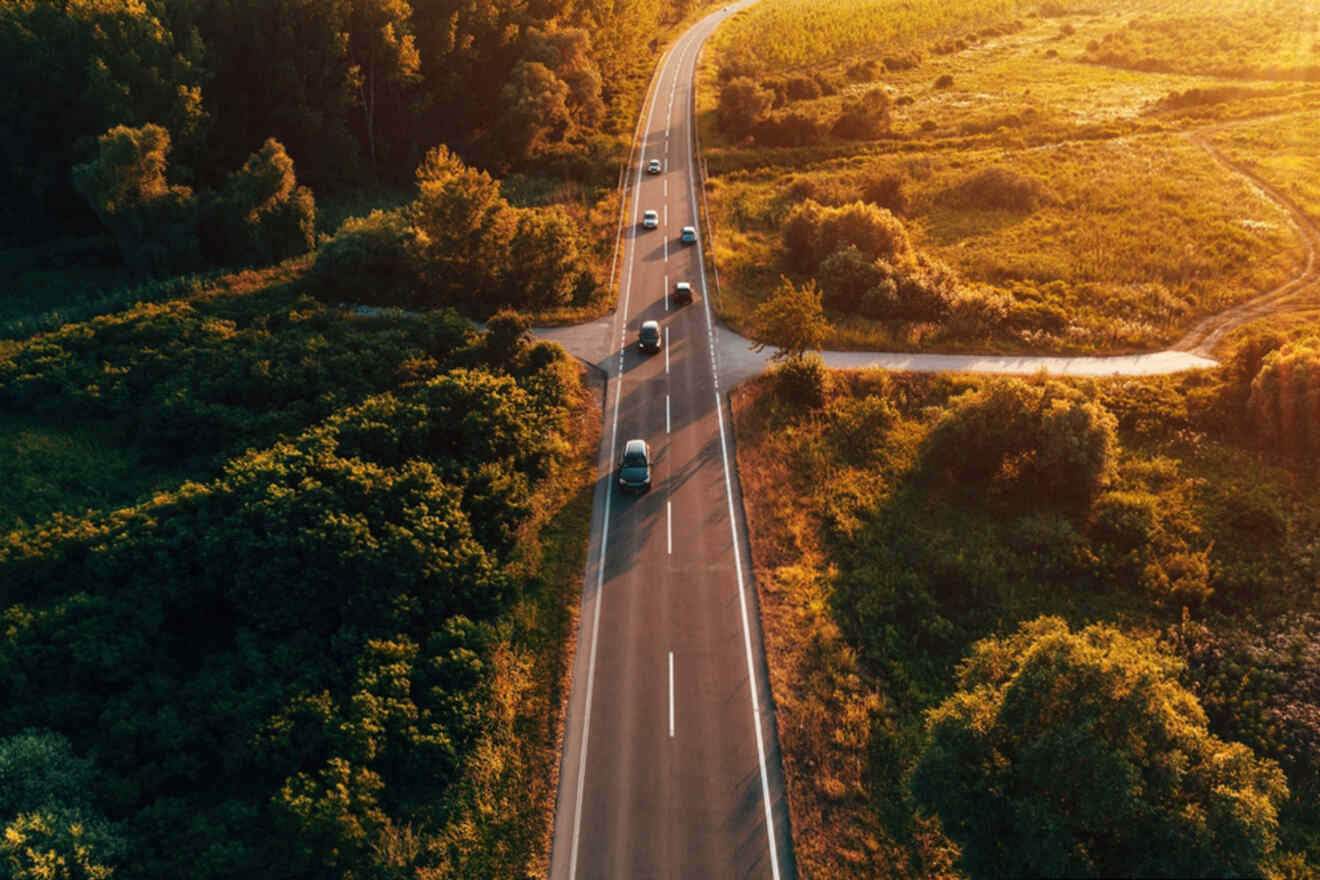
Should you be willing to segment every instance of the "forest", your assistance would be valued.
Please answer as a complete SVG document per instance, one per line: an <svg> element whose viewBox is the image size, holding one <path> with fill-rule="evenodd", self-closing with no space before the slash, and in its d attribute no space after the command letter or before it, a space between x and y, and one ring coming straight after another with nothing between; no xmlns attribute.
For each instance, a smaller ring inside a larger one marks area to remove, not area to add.
<svg viewBox="0 0 1320 880"><path fill-rule="evenodd" d="M650 48L661 26L672 26L695 6L694 0L558 0L530 3L519 0L210 0L2 0L0 7L0 112L7 121L0 143L9 195L0 208L0 238L25 245L57 235L97 232L95 202L73 178L73 167L96 159L98 139L117 128L159 127L152 140L170 145L171 187L187 188L198 199L230 200L245 163L272 138L297 167L300 181L320 198L406 185L428 149L442 143L494 174L520 168L577 181L612 179L654 60Z"/></svg>

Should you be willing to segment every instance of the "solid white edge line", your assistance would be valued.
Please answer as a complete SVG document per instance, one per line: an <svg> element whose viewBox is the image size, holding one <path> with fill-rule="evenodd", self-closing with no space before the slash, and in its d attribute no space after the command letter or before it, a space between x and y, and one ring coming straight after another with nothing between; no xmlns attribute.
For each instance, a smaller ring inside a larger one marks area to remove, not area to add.
<svg viewBox="0 0 1320 880"><path fill-rule="evenodd" d="M668 654L668 676L669 686L668 690L669 698L669 737L674 738L675 723L674 720L675 715L674 706L675 701L674 686L674 655L672 649Z"/></svg>
<svg viewBox="0 0 1320 880"><path fill-rule="evenodd" d="M724 477L735 560L735 564L748 674L765 816L773 879L779 880L780 873L768 782L768 778L754 659L751 642L749 617L729 465L728 449L721 396L718 385L718 360L712 345L712 368L715 380L715 391ZM695 185L696 180L694 155L696 138L695 95L695 80L696 64L700 53L699 49L694 60L688 95L689 143L689 187L693 217L699 217ZM706 274L700 233L697 237L697 260L708 331L713 340L714 328L705 278Z"/></svg>
<svg viewBox="0 0 1320 880"><path fill-rule="evenodd" d="M592 634L588 662L587 682L580 749L569 868L569 880L575 880L579 846L587 751L599 630L600 609L603 602L603 584L611 503L614 488L607 477L606 498L598 563L596 596L593 612ZM617 442L619 408L622 394L623 366L623 352L621 348L612 419L610 452L607 460L612 463ZM621 337L625 340L632 281L635 269L636 245L631 248L633 259L627 271L624 289L624 302L619 317ZM635 172L633 218L635 224L640 204L642 178L642 165L638 163ZM645 127L649 129L654 113L656 93L652 93Z"/></svg>
<svg viewBox="0 0 1320 880"><path fill-rule="evenodd" d="M671 433L670 410L670 395L666 394L666 432L667 434Z"/></svg>
<svg viewBox="0 0 1320 880"><path fill-rule="evenodd" d="M672 501L666 500L667 538L667 553L672 555Z"/></svg>

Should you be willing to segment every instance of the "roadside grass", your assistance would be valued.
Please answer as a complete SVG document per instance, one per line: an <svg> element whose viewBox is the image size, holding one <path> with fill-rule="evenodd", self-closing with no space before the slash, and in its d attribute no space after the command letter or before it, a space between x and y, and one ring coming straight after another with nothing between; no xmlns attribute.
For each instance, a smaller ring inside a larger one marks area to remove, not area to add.
<svg viewBox="0 0 1320 880"><path fill-rule="evenodd" d="M800 877L957 877L956 852L931 821L916 814L905 783L923 742L923 712L951 693L954 668L974 641L1045 613L1063 616L1074 626L1105 620L1131 632L1164 636L1191 620L1226 638L1289 612L1316 612L1314 547L1320 539L1320 501L1313 492L1313 475L1262 454L1214 414L1231 380L1227 368L1217 373L1079 383L1118 417L1121 451L1113 491L1155 500L1156 523L1132 547L1176 539L1209 559L1209 598L1177 598L1162 591L1122 545L1096 531L1097 508L1005 489L931 484L917 472L925 435L953 396L993 380L969 376L835 371L826 406L807 411L785 401L770 374L732 392L740 480L745 500ZM1281 826L1282 849L1301 861L1303 877L1320 859L1308 784L1292 778L1294 791ZM884 430L857 432L854 420L867 401L885 400L895 416ZM1266 734L1265 743L1282 751L1279 734Z"/></svg>
<svg viewBox="0 0 1320 880"><path fill-rule="evenodd" d="M842 160L799 172L738 173L715 179L709 188L714 229L712 254L723 274L722 316L734 327L748 333L750 314L781 274L787 274L779 231L799 192L811 192L821 202L840 204L862 199L866 179L891 174L905 180L910 206L907 226L915 247L953 267L964 280L992 285L1022 306L1040 303L1064 311L1068 323L1050 330L1030 326L996 336L968 337L935 323L881 322L841 313L831 314L836 329L826 347L985 349L1004 351L1116 352L1154 348L1172 341L1192 319L1219 311L1283 283L1300 271L1306 255L1286 215L1240 178L1226 176L1206 152L1177 135L1156 135L1139 139L1065 143L1047 148L1011 151L986 150ZM995 210L951 202L941 196L977 171L994 166L1046 183L1056 198L1031 212Z"/></svg>
<svg viewBox="0 0 1320 880"><path fill-rule="evenodd" d="M571 680L581 589L589 536L602 417L601 385L584 367L572 438L573 447L563 466L537 489L534 516L520 533L518 569L522 596L498 624L491 699L482 737L462 778L455 782L449 806L453 819L445 824L444 837L430 844L445 856L446 869L427 874L428 880L473 877L548 877L564 718Z"/></svg>
<svg viewBox="0 0 1320 880"><path fill-rule="evenodd" d="M1049 16L971 1L947 6L968 16L957 37L923 20L924 4L908 4L901 37L841 54L821 51L809 62L787 62L767 49L762 72L771 76L811 73L840 84L841 94L791 102L783 109L812 114L829 125L844 101L878 86L891 98L891 136L855 143L828 136L812 146L779 149L732 141L719 130L716 106L721 78L741 71L742 57L729 41L703 60L697 118L708 172L710 258L721 274L721 317L748 336L754 307L788 274L780 231L790 209L805 198L836 206L867 198L866 182L888 175L899 179L909 202L904 219L916 249L954 268L962 286L990 285L989 320L881 320L835 310L828 348L1013 352L1116 353L1156 349L1175 341L1193 322L1275 288L1301 272L1306 248L1286 213L1242 177L1226 170L1183 134L1202 130L1235 162L1258 171L1312 210L1320 210L1319 88L1306 81L1223 80L1194 67L1133 69L1088 61L1086 46L1118 28L1146 28L1151 15L1183 15L1193 8L1176 0L1144 0L1136 10L1116 4L1052 5ZM1029 211L1007 211L941 197L960 181L990 166L1040 181L1055 197ZM764 9L828 30L821 22L848 18L843 4L815 9L769 0ZM1208 14L1220 43L1255 6L1236 2ZM853 28L864 33L878 3L856 8ZM1295 53L1300 39L1289 36L1268 52ZM1175 55L1180 25L1160 25ZM767 30L759 43L774 45L773 30Z"/></svg>
<svg viewBox="0 0 1320 880"><path fill-rule="evenodd" d="M1249 122L1209 132L1207 138L1233 160L1247 165L1252 171L1289 196L1303 212L1320 223L1320 149L1320 115L1313 110L1273 119Z"/></svg>
<svg viewBox="0 0 1320 880"><path fill-rule="evenodd" d="M89 510L125 508L155 492L174 488L193 473L189 467L153 462L127 443L108 442L106 426L100 422L79 422L73 414L55 421L26 414L0 413L0 499L0 535L27 528L61 513L77 517Z"/></svg>

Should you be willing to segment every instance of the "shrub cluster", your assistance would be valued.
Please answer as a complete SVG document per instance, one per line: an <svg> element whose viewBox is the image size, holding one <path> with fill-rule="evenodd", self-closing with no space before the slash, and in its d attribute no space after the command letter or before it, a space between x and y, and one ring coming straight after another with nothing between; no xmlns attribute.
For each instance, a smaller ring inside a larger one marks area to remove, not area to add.
<svg viewBox="0 0 1320 880"><path fill-rule="evenodd" d="M784 223L782 234L789 266L799 272L812 273L831 255L841 248L851 245L865 258L903 261L912 258L913 249L903 224L887 210L865 202L856 202L838 207L827 207L808 199L794 207Z"/></svg>
<svg viewBox="0 0 1320 880"><path fill-rule="evenodd" d="M973 173L939 194L936 199L944 204L963 209L1000 210L1018 212L1031 212L1042 206L1057 203L1057 198L1044 182L1007 167L992 166Z"/></svg>
<svg viewBox="0 0 1320 880"><path fill-rule="evenodd" d="M1118 449L1115 420L1100 403L1061 383L1029 384L1020 380L997 380L954 399L930 431L922 451L922 470L932 476L941 475L961 485L990 485L1040 498L1086 502L1114 476Z"/></svg>
<svg viewBox="0 0 1320 880"><path fill-rule="evenodd" d="M947 833L962 846L962 863L973 876L1104 876L1108 875L1209 876L1259 875L1278 840L1278 809L1289 793L1279 766L1238 743L1226 742L1210 733L1202 707L1177 679L1183 665L1149 640L1133 639L1111 626L1094 624L1073 634L1061 618L1041 618L1022 624L1013 635L979 641L958 671L958 690L927 716L929 740L913 776L912 789L919 803L938 813Z"/></svg>
<svg viewBox="0 0 1320 880"><path fill-rule="evenodd" d="M583 234L560 207L515 208L501 195L499 183L485 173L468 167L445 147L432 149L417 171L419 197L409 205L395 212L375 212L366 218L349 220L318 252L312 275L322 296L331 300L422 308L453 306L484 318L504 307L532 310L586 302L599 293L599 283Z"/></svg>
<svg viewBox="0 0 1320 880"><path fill-rule="evenodd" d="M117 242L126 265L144 274L174 274L195 270L204 265L265 265L307 252L314 244L315 202L310 190L297 184L292 161L279 142L271 138L234 173L220 190L195 196L190 188L167 183L170 136L163 127L149 124L137 129L118 125L98 138L98 158L73 168L73 184Z"/></svg>
<svg viewBox="0 0 1320 880"><path fill-rule="evenodd" d="M874 139L882 136L890 130L890 99L887 92L880 87L869 90L856 100L845 102L840 115L833 124L831 131L834 136L847 139L860 140Z"/></svg>
<svg viewBox="0 0 1320 880"><path fill-rule="evenodd" d="M192 419L191 412L245 412L255 424L236 436L260 440L211 479L188 483L122 510L60 517L0 544L0 607L9 626L0 642L0 730L32 733L0 741L0 821L9 824L0 851L14 871L35 848L52 850L39 877L67 853L79 860L50 876L107 876L100 867L121 868L136 877L395 877L469 860L465 797L456 784L472 768L476 745L497 721L500 621L526 580L517 537L536 506L532 492L562 461L577 373L555 347L521 345L516 326L497 341L475 340L465 322L442 316L401 322L352 320L300 299L281 312L280 300L251 295L228 307L171 305L141 309L29 342L4 365L6 402L86 410L88 403L162 427ZM187 443L219 445L205 431L195 431ZM175 462L192 452L187 444L168 450Z"/></svg>
<svg viewBox="0 0 1320 880"><path fill-rule="evenodd" d="M1265 356L1251 384L1248 406L1251 423L1261 444L1273 452L1297 461L1314 462L1320 451L1320 339L1313 337L1287 344Z"/></svg>

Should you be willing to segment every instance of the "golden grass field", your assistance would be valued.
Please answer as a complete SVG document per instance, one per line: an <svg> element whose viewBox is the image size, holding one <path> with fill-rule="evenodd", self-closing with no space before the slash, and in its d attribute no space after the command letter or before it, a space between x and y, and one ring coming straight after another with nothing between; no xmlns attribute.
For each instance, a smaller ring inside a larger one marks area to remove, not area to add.
<svg viewBox="0 0 1320 880"><path fill-rule="evenodd" d="M967 285L988 284L1016 303L1046 302L1068 312L1067 326L1035 327L1021 321L983 333L931 323L866 318L835 311L828 347L1082 353L1128 352L1168 347L1195 321L1272 290L1301 273L1309 251L1286 210L1237 170L1258 172L1313 217L1320 217L1320 7L1300 2L1216 4L1213 16L1194 4L1145 0L1138 4L1048 4L1048 17L1024 3L804 2L764 0L727 27L703 60L699 123L707 167L712 259L720 270L722 315L736 328L750 333L749 313L788 272L782 254L780 224L804 194L827 205L864 199L867 179L898 174L910 203L904 221L918 251L948 264ZM761 81L816 73L839 84L839 94L789 102L777 112L802 112L828 123L846 102L873 88L883 88L892 101L889 137L849 142L829 135L810 147L771 148L721 132L716 105L723 77L752 72ZM1044 184L1054 197L1032 211L1005 211L952 202L941 195L977 171L993 165ZM848 70L868 60L877 62L871 76L861 81ZM1221 152L1225 166L1190 135L1198 135ZM746 36L759 33L754 56Z"/></svg>

